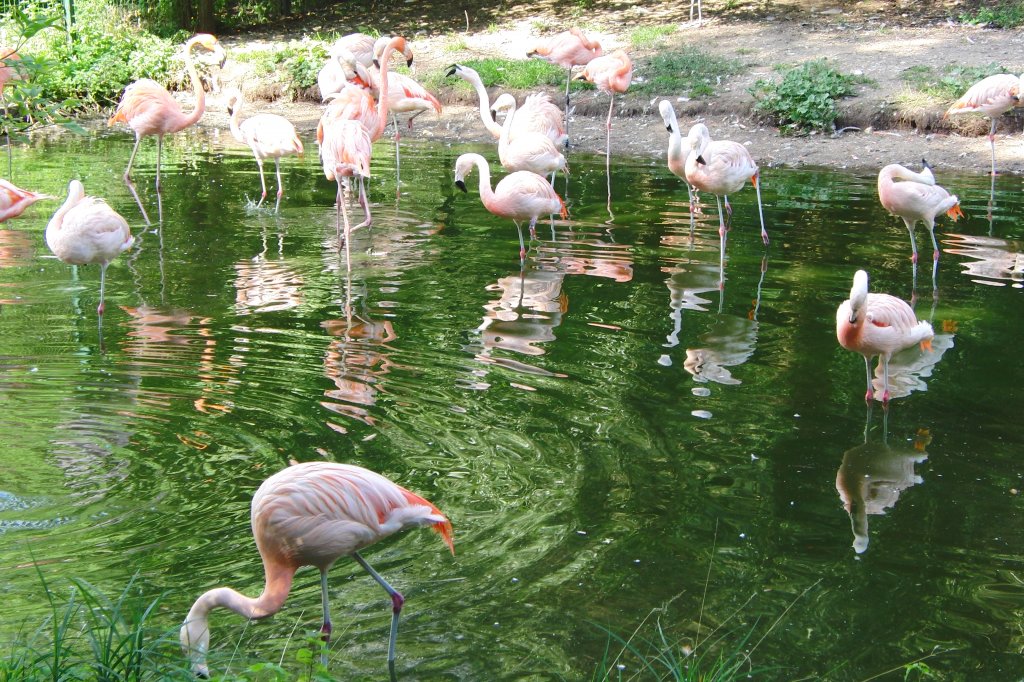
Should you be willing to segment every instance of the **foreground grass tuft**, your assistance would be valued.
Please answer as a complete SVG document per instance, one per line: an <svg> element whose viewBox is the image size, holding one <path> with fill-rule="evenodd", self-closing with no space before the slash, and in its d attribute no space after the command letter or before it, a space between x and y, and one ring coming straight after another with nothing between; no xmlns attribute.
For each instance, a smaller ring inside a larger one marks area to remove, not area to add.
<svg viewBox="0 0 1024 682"><path fill-rule="evenodd" d="M910 89L940 102L951 103L960 97L971 85L988 76L1003 73L1011 73L1008 69L995 63L981 66L968 66L956 64L948 64L937 71L930 66L916 65L903 71L900 78Z"/></svg>
<svg viewBox="0 0 1024 682"><path fill-rule="evenodd" d="M962 13L959 18L961 22L977 25L986 25L997 28L1011 29L1024 25L1024 3L1019 0L1005 0L992 6L985 3L972 12Z"/></svg>
<svg viewBox="0 0 1024 682"><path fill-rule="evenodd" d="M643 80L637 79L631 90L663 95L682 95L696 97L712 95L726 77L743 72L744 62L721 57L703 52L695 48L689 47L683 49L665 52L655 55L642 70Z"/></svg>

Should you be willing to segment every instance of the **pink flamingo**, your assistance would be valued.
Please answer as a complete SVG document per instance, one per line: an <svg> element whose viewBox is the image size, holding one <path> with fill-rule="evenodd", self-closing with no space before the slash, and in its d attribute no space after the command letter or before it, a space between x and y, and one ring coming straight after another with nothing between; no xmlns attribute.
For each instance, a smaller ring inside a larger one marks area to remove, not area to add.
<svg viewBox="0 0 1024 682"><path fill-rule="evenodd" d="M527 56L534 57L539 57L567 69L567 77L565 94L564 127L566 134L564 143L567 148L569 144L568 131L568 122L570 110L570 97L569 90L572 77L572 67L579 65L587 65L595 58L604 55L600 43L587 37L582 31L574 27L566 31L542 40L537 43L527 52Z"/></svg>
<svg viewBox="0 0 1024 682"><path fill-rule="evenodd" d="M920 343L923 349L929 349L934 333L929 322L917 320L913 310L908 303L892 295L868 293L868 274L862 269L855 273L849 299L839 306L836 316L836 332L839 343L843 348L862 354L865 360L867 382L866 401L871 401L874 397L870 359L878 355L883 366L883 385L882 402L887 405L889 398L889 361L894 353Z"/></svg>
<svg viewBox="0 0 1024 682"><path fill-rule="evenodd" d="M997 74L985 78L971 86L966 93L950 106L945 115L947 116L965 113L979 112L989 117L991 121L989 136L991 151L991 175L996 176L994 143L997 117L1020 105L1020 88L1021 78L1011 74Z"/></svg>
<svg viewBox="0 0 1024 682"><path fill-rule="evenodd" d="M337 183L337 209L344 220L344 234L346 246L352 230L373 224L365 189L365 179L370 178L370 164L372 149L372 143L369 134L359 121L344 119L330 121L324 128L323 143L320 148L323 167L326 178ZM365 213L365 220L354 227L349 226L343 190L345 178L357 178L359 186L359 202ZM338 222L339 241L341 237L341 223Z"/></svg>
<svg viewBox="0 0 1024 682"><path fill-rule="evenodd" d="M258 598L250 598L228 587L214 588L201 595L192 606L180 630L180 642L197 676L209 677L206 661L210 638L208 616L213 608L224 607L248 619L264 618L279 611L287 598L297 569L302 566L315 566L320 572L324 619L322 630L325 642L329 642L332 626L330 618L327 572L337 559L349 555L386 590L392 601L393 609L388 655L388 668L393 670L398 620L405 599L360 556L359 550L404 529L428 526L438 533L454 555L451 523L435 505L378 474L359 466L324 462L308 462L291 466L267 478L253 496L251 508L251 527L265 570L265 588ZM321 655L326 665L326 651Z"/></svg>
<svg viewBox="0 0 1024 682"><path fill-rule="evenodd" d="M928 163L924 160L921 173L914 172L899 164L890 164L883 167L879 173L877 182L878 194L882 206L892 214L903 219L910 235L915 276L918 256L914 234L914 227L918 221L923 222L929 231L933 245L933 283L940 253L934 233L935 217L943 212L955 221L963 216L957 197L935 183L934 176Z"/></svg>
<svg viewBox="0 0 1024 682"><path fill-rule="evenodd" d="M502 178L492 190L489 163L480 154L466 153L458 157L455 168L455 185L464 192L468 192L464 180L475 165L480 173L479 189L482 202L487 210L497 216L512 219L517 229L521 248L520 253L521 264L525 263L526 249L520 225L521 221L528 220L532 237L538 217L559 214L564 220L567 216L565 204L545 178L529 171L516 171Z"/></svg>
<svg viewBox="0 0 1024 682"><path fill-rule="evenodd" d="M205 94L195 67L192 54L193 47L197 45L209 51L221 54L220 63L222 67L226 58L216 38L208 34L197 34L185 44L185 61L196 99L195 109L188 115L183 112L180 105L161 84L146 78L135 81L126 88L116 112L108 121L108 126L118 122L125 122L135 131L136 139L124 176L126 182L131 183L130 172L142 138L148 135L157 135L157 165L155 186L159 193L162 140L164 135L178 132L198 122L205 111Z"/></svg>
<svg viewBox="0 0 1024 682"><path fill-rule="evenodd" d="M69 184L67 199L51 218L45 232L45 240L51 251L63 262L75 265L99 264L101 272L100 297L97 313L102 317L104 310L105 274L109 263L118 255L132 246L134 240L126 220L102 199L85 195L82 183L73 179Z"/></svg>
<svg viewBox="0 0 1024 682"><path fill-rule="evenodd" d="M52 196L22 189L4 179L0 179L0 222L19 216L30 206L40 200L57 198Z"/></svg>
<svg viewBox="0 0 1024 682"><path fill-rule="evenodd" d="M514 140L519 132L542 132L556 145L567 144L568 138L565 130L562 112L551 101L546 93L531 93L525 99L522 105L517 108L510 132L510 139ZM478 73L472 68L454 63L447 72L447 76L458 76L471 84L478 96L480 117L483 124L495 139L500 139L503 126L494 121L489 95Z"/></svg>
<svg viewBox="0 0 1024 682"><path fill-rule="evenodd" d="M241 91L234 91L229 95L227 107L230 117L230 130L237 141L247 144L251 148L259 168L262 192L257 208L263 203L267 194L263 165L263 161L268 158L274 158L278 186L275 212L278 212L283 190L280 168L280 157L290 155L302 155L303 146L291 122L279 115L264 113L253 116L239 124L240 113L244 103Z"/></svg>
<svg viewBox="0 0 1024 682"><path fill-rule="evenodd" d="M610 157L610 141L611 119L614 103L614 93L625 93L631 83L632 73L632 63L628 55L621 49L610 54L596 57L587 64L583 72L576 79L591 82L600 90L610 95L610 103L606 126L608 132L607 153Z"/></svg>
<svg viewBox="0 0 1024 682"><path fill-rule="evenodd" d="M493 111L507 111L499 144L499 157L504 168L510 171L526 170L542 175L550 174L552 183L556 172L560 170L568 174L566 159L547 135L527 130L518 132L513 142L511 135L511 130L517 115L516 99L510 94L506 93L500 95L492 106Z"/></svg>

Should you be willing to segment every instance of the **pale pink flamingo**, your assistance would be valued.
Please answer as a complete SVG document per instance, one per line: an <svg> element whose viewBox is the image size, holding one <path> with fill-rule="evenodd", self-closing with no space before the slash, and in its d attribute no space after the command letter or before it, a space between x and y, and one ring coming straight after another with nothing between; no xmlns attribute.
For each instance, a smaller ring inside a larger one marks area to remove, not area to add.
<svg viewBox="0 0 1024 682"><path fill-rule="evenodd" d="M1021 77L1011 74L997 74L985 78L971 86L963 95L947 109L946 116L966 113L979 112L989 117L991 121L989 136L991 151L991 175L996 175L994 142L997 117L1017 106L1021 106L1020 98L1021 92Z"/></svg>
<svg viewBox="0 0 1024 682"><path fill-rule="evenodd" d="M911 306L903 300L888 294L878 294L868 293L868 274L863 270L858 270L855 274L849 298L839 306L836 316L836 330L838 341L842 347L861 354L865 360L867 383L865 400L871 401L874 397L870 359L879 355L883 368L883 382L882 403L887 404L889 400L889 360L894 353L919 343L927 349L934 334L932 327L928 321L918 321Z"/></svg>
<svg viewBox="0 0 1024 682"><path fill-rule="evenodd" d="M223 49L214 36L207 34L197 34L185 44L185 61L197 104L191 113L185 115L180 105L161 84L147 78L137 80L126 88L116 112L108 121L108 126L118 122L125 122L135 131L136 139L124 176L126 182L131 183L130 172L142 138L148 135L157 135L157 164L155 185L158 192L160 188L160 170L163 135L178 132L198 122L205 111L206 101L204 91L195 67L192 49L197 45L209 51L223 54ZM224 63L226 57L222 56L220 63Z"/></svg>
<svg viewBox="0 0 1024 682"><path fill-rule="evenodd" d="M250 598L228 587L214 588L202 594L192 606L180 630L180 641L196 675L208 678L209 612L216 607L226 608L248 619L265 618L279 611L286 600L297 569L303 566L315 566L320 572L324 619L322 630L325 642L329 642L332 626L329 613L328 570L340 557L351 556L388 593L392 602L392 619L388 653L388 667L393 671L398 620L405 599L361 557L358 551L401 530L426 526L438 533L454 555L451 523L435 505L378 474L359 466L324 462L308 462L290 466L266 479L253 496L251 507L251 528L264 566L265 586L259 597Z"/></svg>
<svg viewBox="0 0 1024 682"><path fill-rule="evenodd" d="M0 179L0 222L19 216L30 206L40 200L57 198L52 196L22 189L4 179Z"/></svg>
<svg viewBox="0 0 1024 682"><path fill-rule="evenodd" d="M45 241L52 252L63 262L75 265L99 264L101 273L100 293L97 314L102 317L104 310L105 274L110 261L132 246L134 240L126 220L102 199L85 195L82 183L76 179L69 182L68 195L64 203L52 216L45 231Z"/></svg>
<svg viewBox="0 0 1024 682"><path fill-rule="evenodd" d="M587 37L582 31L574 27L566 31L538 41L526 54L531 57L539 57L567 69L567 77L565 94L564 127L566 134L564 143L567 148L569 144L568 131L568 123L570 111L570 85L572 78L572 67L588 65L595 58L604 55L600 43Z"/></svg>
<svg viewBox="0 0 1024 682"><path fill-rule="evenodd" d="M610 95L610 103L606 126L608 132L607 153L610 157L610 140L611 120L614 104L614 96L615 92L624 93L628 89L632 78L632 62L628 55L621 49L610 54L596 57L588 63L578 78L593 83L598 89Z"/></svg>
<svg viewBox="0 0 1024 682"><path fill-rule="evenodd" d="M323 142L320 148L322 164L326 179L337 182L337 209L344 220L344 235L346 246L349 242L349 237L352 230L373 224L365 189L365 180L370 177L370 164L372 149L372 143L369 134L359 121L347 119L338 119L330 122L323 128ZM365 214L365 220L354 227L350 227L348 219L343 189L347 178L356 178L359 186L358 197ZM341 221L338 225L339 241L341 237Z"/></svg>
<svg viewBox="0 0 1024 682"><path fill-rule="evenodd" d="M567 144L568 137L565 131L562 113L551 101L546 93L531 93L524 100L521 106L517 108L510 132L510 139L514 140L520 131L537 132L545 133L555 145ZM480 117L483 124L495 139L500 139L503 126L494 121L489 95L478 73L472 68L455 63L448 69L447 76L456 75L470 83L478 96Z"/></svg>
<svg viewBox="0 0 1024 682"><path fill-rule="evenodd" d="M5 92L6 84L13 80L21 80L23 76L23 67L17 63L22 59L14 48L2 47L0 51L0 101L5 117L8 112L7 102ZM8 175L12 174L12 154L10 141L9 130L5 128L5 134L8 162Z"/></svg>
<svg viewBox="0 0 1024 682"><path fill-rule="evenodd" d="M511 171L527 170L545 176L550 174L552 183L556 172L560 170L568 174L566 159L548 136L540 132L520 131L512 140L511 130L517 115L516 99L511 94L505 93L500 95L492 106L492 110L506 112L498 149L500 161L505 169Z"/></svg>
<svg viewBox="0 0 1024 682"><path fill-rule="evenodd" d="M487 210L497 216L512 219L517 229L521 248L520 253L521 264L525 263L526 249L520 225L520 221L529 220L529 226L532 237L538 217L559 214L564 220L567 216L565 204L545 178L529 171L517 171L505 176L492 190L489 164L485 158L475 153L466 153L458 157L455 168L455 185L464 192L468 192L464 180L475 165L479 172L479 189L482 202Z"/></svg>
<svg viewBox="0 0 1024 682"><path fill-rule="evenodd" d="M368 68L374 65L375 46L379 45L381 51L391 37L385 36L375 39L371 36L361 33L353 33L340 38L330 49L327 61L318 74L318 85L322 99L326 100L330 95L339 93L348 81L369 87L370 83L366 82L357 74L356 67L357 62ZM412 53L406 49L408 58L407 63L412 66Z"/></svg>
<svg viewBox="0 0 1024 682"><path fill-rule="evenodd" d="M259 168L262 192L257 207L261 206L267 194L263 165L263 161L268 158L274 158L278 186L275 212L278 212L283 190L280 168L280 157L291 155L302 155L303 145L296 132L293 124L282 116L266 113L254 115L239 124L239 119L244 102L242 93L236 90L229 94L227 108L230 115L230 130L237 141L247 144L251 148Z"/></svg>
<svg viewBox="0 0 1024 682"><path fill-rule="evenodd" d="M879 173L877 182L878 196L883 207L892 214L903 220L910 235L915 278L918 255L914 233L914 227L918 221L923 222L929 231L933 245L933 284L940 252L934 232L936 215L944 213L955 221L963 216L957 197L935 183L934 176L926 161L922 161L923 167L921 172L914 172L899 164L890 164L883 167Z"/></svg>

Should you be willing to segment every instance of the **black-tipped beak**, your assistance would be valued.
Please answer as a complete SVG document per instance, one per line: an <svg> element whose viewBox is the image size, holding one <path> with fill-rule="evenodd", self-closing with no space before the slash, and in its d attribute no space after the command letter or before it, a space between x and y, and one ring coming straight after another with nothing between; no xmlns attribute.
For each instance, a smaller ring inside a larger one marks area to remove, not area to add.
<svg viewBox="0 0 1024 682"><path fill-rule="evenodd" d="M378 69L380 69L380 63L378 58L374 58L372 62L374 66Z"/></svg>
<svg viewBox="0 0 1024 682"><path fill-rule="evenodd" d="M457 65L455 64L451 64L453 65L450 65L446 73L446 77L450 77L456 74L457 69Z"/></svg>
<svg viewBox="0 0 1024 682"><path fill-rule="evenodd" d="M923 157L922 162L923 168L930 169L932 168L924 158Z"/></svg>
<svg viewBox="0 0 1024 682"><path fill-rule="evenodd" d="M698 155L696 159L697 163L701 164L702 165L706 165L706 161L703 159L702 155Z"/></svg>
<svg viewBox="0 0 1024 682"><path fill-rule="evenodd" d="M666 129L668 132L672 132L672 127L670 124L666 124Z"/></svg>
<svg viewBox="0 0 1024 682"><path fill-rule="evenodd" d="M492 120L496 122L497 120L497 114L496 110L491 109L490 111L492 118Z"/></svg>
<svg viewBox="0 0 1024 682"><path fill-rule="evenodd" d="M234 106L232 105L228 105L226 110L229 116L233 116L234 112Z"/></svg>
<svg viewBox="0 0 1024 682"><path fill-rule="evenodd" d="M412 67L414 60L414 59L415 58L411 57L407 59L407 67Z"/></svg>
<svg viewBox="0 0 1024 682"><path fill-rule="evenodd" d="M223 68L226 62L227 57L226 53L221 59L219 63L219 68Z"/></svg>
<svg viewBox="0 0 1024 682"><path fill-rule="evenodd" d="M465 193L468 193L468 191L464 181L462 180L457 180L456 179L455 184L459 189Z"/></svg>

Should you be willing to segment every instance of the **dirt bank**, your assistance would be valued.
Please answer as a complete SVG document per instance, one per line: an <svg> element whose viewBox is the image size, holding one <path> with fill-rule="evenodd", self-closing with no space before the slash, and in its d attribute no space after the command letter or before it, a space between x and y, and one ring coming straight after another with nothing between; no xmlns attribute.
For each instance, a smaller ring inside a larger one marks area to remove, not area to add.
<svg viewBox="0 0 1024 682"><path fill-rule="evenodd" d="M924 157L935 167L985 174L989 165L988 120L977 114L943 120L942 109L923 109L909 113L897 111L892 104L904 88L901 73L918 64L938 69L947 64L979 66L998 64L1019 70L1020 62L1011 61L1024 47L1024 31L979 28L928 15L911 16L858 2L852 11L827 7L750 19L709 19L699 26L684 19L680 6L654 3L644 8L624 8L588 25L606 47L628 47L628 31L643 23L677 23L678 29L667 39L674 45L692 46L745 62L745 73L725 79L714 96L689 101L669 93L684 128L702 119L715 137L745 143L762 166L819 166L873 170L893 161L915 165ZM796 64L825 56L844 72L862 75L872 83L860 86L858 96L842 100L837 128L848 128L841 135L821 134L802 137L785 136L754 117L748 88L758 79L774 77L776 65ZM460 30L424 31L411 37L419 73L444 69L455 61L488 56L523 57L530 40L549 31L550 17L533 14L474 31ZM657 111L659 97L628 94L617 100L612 136L612 154L663 157L667 136ZM450 141L489 141L472 102L450 90L436 93L446 105L440 116L420 116L411 135ZM576 150L604 152L607 96L597 92L576 93L570 130ZM998 168L1003 172L1024 173L1020 114L1000 118L996 144ZM322 107L315 102L255 102L253 109L280 113L292 119L305 137L314 130ZM292 27L286 33L224 37L228 50L248 49L307 35L309 25ZM223 104L214 96L203 125L227 127ZM644 78L644 60L655 49L634 51L635 79ZM247 74L227 70L227 81L253 89ZM555 102L561 102L561 93L551 90ZM344 33L346 26L335 24L334 29Z"/></svg>

